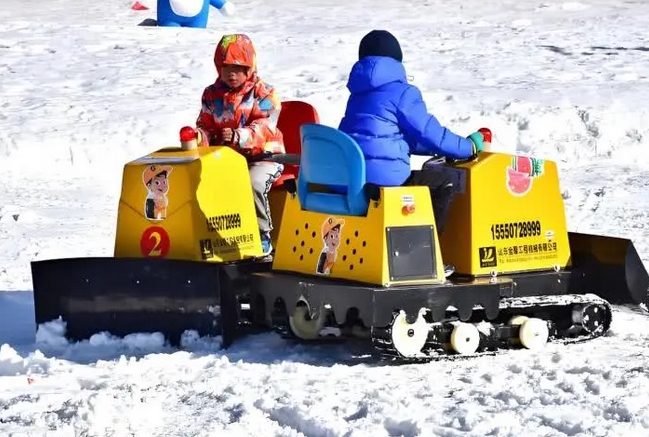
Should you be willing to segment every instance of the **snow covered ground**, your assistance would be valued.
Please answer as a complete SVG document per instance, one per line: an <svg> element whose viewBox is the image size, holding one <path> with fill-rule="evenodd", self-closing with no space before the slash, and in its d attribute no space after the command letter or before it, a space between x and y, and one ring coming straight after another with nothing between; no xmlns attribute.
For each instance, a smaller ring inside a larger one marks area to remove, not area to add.
<svg viewBox="0 0 649 437"><path fill-rule="evenodd" d="M387 28L400 37L412 82L420 86L432 111L449 127L467 134L481 126L492 127L499 150L528 152L559 162L571 230L632 238L649 268L649 49L645 44L649 4L642 1L597 0L565 3L522 0L500 2L427 0L418 2L360 0L349 2L237 0L238 15L226 20L213 10L208 30L139 27L141 20L155 17L155 2L149 0L150 12L131 11L131 1L93 2L3 0L0 10L0 384L0 436L300 436L319 437L398 436L649 436L648 363L649 319L632 310L618 307L610 336L592 342L563 348L552 344L543 352L518 351L478 360L389 367L355 358L350 348L292 347L270 334L248 338L224 353L217 341L189 339L183 351L169 350L154 336L137 335L122 342L101 335L88 342L70 345L62 341L57 323L34 335L29 260L55 257L111 254L122 163L176 140L179 127L195 122L201 90L214 79L213 48L223 32L247 32L258 47L262 75L279 88L284 99L303 99L317 106L324 123L336 126L345 107L347 72L356 58L359 39L372 28Z"/></svg>

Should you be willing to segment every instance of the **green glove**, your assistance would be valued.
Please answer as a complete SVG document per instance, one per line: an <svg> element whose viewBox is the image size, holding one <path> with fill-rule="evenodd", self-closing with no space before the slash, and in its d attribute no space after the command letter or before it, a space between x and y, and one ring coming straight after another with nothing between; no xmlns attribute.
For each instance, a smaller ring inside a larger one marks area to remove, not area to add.
<svg viewBox="0 0 649 437"><path fill-rule="evenodd" d="M468 140L469 138L473 143L474 152L473 153L475 154L483 150L484 144L483 145L484 140L484 136L481 132L477 131L468 136Z"/></svg>

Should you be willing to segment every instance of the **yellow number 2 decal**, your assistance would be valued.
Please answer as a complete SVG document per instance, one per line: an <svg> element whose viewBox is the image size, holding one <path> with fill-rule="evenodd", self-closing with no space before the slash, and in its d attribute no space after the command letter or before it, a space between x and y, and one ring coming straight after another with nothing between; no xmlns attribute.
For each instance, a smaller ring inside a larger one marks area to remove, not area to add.
<svg viewBox="0 0 649 437"><path fill-rule="evenodd" d="M155 231L154 231L150 233L149 240L154 239L154 244L152 248L150 250L147 256L152 257L158 257L160 256L162 252L160 246L162 239L162 238L159 232Z"/></svg>
<svg viewBox="0 0 649 437"><path fill-rule="evenodd" d="M169 253L170 247L170 238L165 229L159 226L153 226L144 230L140 240L140 247L142 256L147 257L164 258Z"/></svg>

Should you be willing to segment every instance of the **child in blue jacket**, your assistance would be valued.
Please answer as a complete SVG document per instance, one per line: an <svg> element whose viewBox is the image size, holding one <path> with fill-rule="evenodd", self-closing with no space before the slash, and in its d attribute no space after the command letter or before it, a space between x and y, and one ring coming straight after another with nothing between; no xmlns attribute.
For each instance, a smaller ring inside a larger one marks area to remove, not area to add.
<svg viewBox="0 0 649 437"><path fill-rule="evenodd" d="M410 155L440 155L456 159L466 159L483 149L483 133L475 132L466 139L443 127L435 117L429 113L420 91L417 87L408 83L402 60L403 56L399 42L392 34L384 30L373 30L362 38L359 48L359 60L353 65L347 85L351 94L348 100L345 114L338 128L357 141L365 157L367 182L382 186L399 186L412 183L411 178ZM438 232L442 231L446 214L452 195L452 180L426 180L433 194L434 207Z"/></svg>
<svg viewBox="0 0 649 437"><path fill-rule="evenodd" d="M482 149L483 137L479 131L466 138L457 135L441 125L433 115L429 114L420 90L407 82L400 44L392 34L384 30L373 30L362 39L359 48L359 60L352 68L347 85L351 94L347 103L345 115L342 119L339 128L357 141L366 157L367 182L383 186L401 186L410 176L410 155L432 155L437 154L457 159L466 159Z"/></svg>

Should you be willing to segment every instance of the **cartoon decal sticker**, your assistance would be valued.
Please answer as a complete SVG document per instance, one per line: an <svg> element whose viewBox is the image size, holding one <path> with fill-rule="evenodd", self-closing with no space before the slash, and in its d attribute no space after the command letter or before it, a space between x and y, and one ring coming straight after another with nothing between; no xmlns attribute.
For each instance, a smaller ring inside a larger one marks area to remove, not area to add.
<svg viewBox="0 0 649 437"><path fill-rule="evenodd" d="M324 243L324 247L320 254L316 269L316 274L329 275L336 261L338 249L340 245L341 239L342 228L345 224L345 220L330 216L323 222L321 230L321 235Z"/></svg>
<svg viewBox="0 0 649 437"><path fill-rule="evenodd" d="M507 167L507 173L506 182L508 191L515 196L524 196L531 190L533 179L542 175L544 171L544 161L540 159L523 156L513 156L511 165Z"/></svg>
<svg viewBox="0 0 649 437"><path fill-rule="evenodd" d="M167 215L168 199L167 195L169 188L169 183L168 178L173 169L170 165L150 165L145 168L142 177L143 182L148 191L145 203L145 217L150 220L162 220L166 219Z"/></svg>

